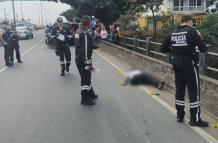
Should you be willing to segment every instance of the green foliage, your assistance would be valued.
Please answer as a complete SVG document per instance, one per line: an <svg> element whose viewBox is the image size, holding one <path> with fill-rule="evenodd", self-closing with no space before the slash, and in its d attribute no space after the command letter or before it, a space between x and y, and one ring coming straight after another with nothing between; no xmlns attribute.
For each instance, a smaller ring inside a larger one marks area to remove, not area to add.
<svg viewBox="0 0 218 143"><path fill-rule="evenodd" d="M147 0L144 4L146 5L146 9L153 11L152 12L154 18L154 13L159 11L160 4L161 6L163 4L163 0Z"/></svg>
<svg viewBox="0 0 218 143"><path fill-rule="evenodd" d="M101 21L107 24L111 23L117 19L124 11L124 7L127 5L128 1L129 0L58 0L60 1L67 4L71 5L74 9L77 9L78 13L76 14L80 17L84 15L93 15L100 19L100 21ZM57 0L49 0L52 1L59 1Z"/></svg>
<svg viewBox="0 0 218 143"><path fill-rule="evenodd" d="M66 11L61 14L63 16L65 16L68 21L73 21L75 18L76 20L79 19L78 14L78 10L77 10L73 8L70 9Z"/></svg>
<svg viewBox="0 0 218 143"><path fill-rule="evenodd" d="M141 12L143 12L145 10L143 6L141 5L131 5L129 9L124 12L124 14L119 17L118 21L121 26L121 29L125 31L135 31L136 29L137 24L138 26L137 19L141 16Z"/></svg>
<svg viewBox="0 0 218 143"><path fill-rule="evenodd" d="M162 41L161 39L163 38L168 34L175 28L176 24L174 24L174 16L171 14L167 14L169 15L165 15L158 17L159 24L161 24L161 26L157 31L157 40L158 38L161 42Z"/></svg>
<svg viewBox="0 0 218 143"><path fill-rule="evenodd" d="M207 7L208 7L214 4L217 0L207 0L207 5L206 3Z"/></svg>
<svg viewBox="0 0 218 143"><path fill-rule="evenodd" d="M198 27L199 31L203 34L202 35L207 42L207 43L214 44L218 45L218 14L213 14L215 15L208 15L208 16L205 22L201 23L203 24Z"/></svg>

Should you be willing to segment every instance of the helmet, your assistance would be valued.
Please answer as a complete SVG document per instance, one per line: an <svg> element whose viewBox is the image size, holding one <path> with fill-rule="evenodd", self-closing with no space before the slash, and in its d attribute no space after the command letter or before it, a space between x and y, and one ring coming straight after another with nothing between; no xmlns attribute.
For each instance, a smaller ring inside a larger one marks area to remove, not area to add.
<svg viewBox="0 0 218 143"><path fill-rule="evenodd" d="M57 22L63 22L63 18L62 17L58 17L57 20Z"/></svg>

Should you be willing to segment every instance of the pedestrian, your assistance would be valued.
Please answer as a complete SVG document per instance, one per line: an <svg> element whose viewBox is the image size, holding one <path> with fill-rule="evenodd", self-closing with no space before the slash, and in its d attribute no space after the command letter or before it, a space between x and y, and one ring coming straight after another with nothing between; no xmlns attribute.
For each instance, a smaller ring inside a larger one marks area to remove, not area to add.
<svg viewBox="0 0 218 143"><path fill-rule="evenodd" d="M15 27L11 29L11 42L10 40L9 45L11 49L10 56L9 55L10 59L10 62L13 63L14 63L14 49L16 53L16 58L18 63L23 63L22 59L21 61L20 50L19 50L20 48L18 38L18 37Z"/></svg>
<svg viewBox="0 0 218 143"><path fill-rule="evenodd" d="M95 37L91 22L91 17L90 17L86 15L82 17L82 25L80 29L78 29L75 35L75 44L76 48L75 51L76 55L75 59L76 63L81 79L81 104L84 105L93 105L95 104L94 100L98 98L93 89L91 82L91 73L94 69L92 62L92 57L93 49L94 49L98 48L95 41Z"/></svg>
<svg viewBox="0 0 218 143"><path fill-rule="evenodd" d="M10 56L12 51L11 40L11 32L9 28L7 28L9 27L5 28L5 32L3 33L1 37L2 37L1 40L3 44L4 48L4 57L6 66L9 67L13 66L13 63L10 62L9 57Z"/></svg>
<svg viewBox="0 0 218 143"><path fill-rule="evenodd" d="M102 29L100 33L100 35L101 39L106 40L108 36L108 33L104 25L102 25Z"/></svg>
<svg viewBox="0 0 218 143"><path fill-rule="evenodd" d="M58 17L57 20L57 26L54 27L52 31L52 36L56 37L55 38L55 41L56 53L59 57L61 69L61 76L65 76L65 69L69 73L71 61L71 53L69 45L70 37L71 37L70 32L70 31L65 25L64 27L63 19L62 17ZM66 62L65 64L65 60L66 58Z"/></svg>
<svg viewBox="0 0 218 143"><path fill-rule="evenodd" d="M179 122L183 122L184 120L185 113L184 109L185 105L185 92L186 86L189 94L190 108L190 120L189 125L193 126L204 127L208 127L208 122L203 121L200 116L200 87L198 67L199 57L197 56L196 45L200 52L206 52L207 48L205 43L200 33L194 27L193 29L193 24L192 17L188 15L185 16L182 16L181 21L181 25L176 28L171 34L167 36L163 42L161 49L162 52L171 52L172 56L171 57L171 63L172 63L175 75L176 92L175 99L176 97L177 120Z"/></svg>

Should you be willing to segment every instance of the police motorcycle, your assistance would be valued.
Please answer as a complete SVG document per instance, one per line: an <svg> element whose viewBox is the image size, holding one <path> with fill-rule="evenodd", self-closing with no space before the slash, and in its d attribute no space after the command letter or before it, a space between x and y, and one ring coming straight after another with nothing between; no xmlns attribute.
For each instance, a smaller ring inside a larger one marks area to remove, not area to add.
<svg viewBox="0 0 218 143"><path fill-rule="evenodd" d="M45 42L48 47L53 48L54 48L55 44L55 38L56 37L52 36L52 27L48 26L47 27L45 31Z"/></svg>

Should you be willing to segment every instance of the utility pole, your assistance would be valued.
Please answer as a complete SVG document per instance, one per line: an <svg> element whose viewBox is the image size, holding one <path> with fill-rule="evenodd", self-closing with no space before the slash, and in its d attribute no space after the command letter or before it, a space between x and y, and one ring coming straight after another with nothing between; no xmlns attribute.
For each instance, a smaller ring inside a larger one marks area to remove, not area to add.
<svg viewBox="0 0 218 143"><path fill-rule="evenodd" d="M41 10L42 23L42 26L44 26L43 11L42 0L40 0Z"/></svg>
<svg viewBox="0 0 218 143"><path fill-rule="evenodd" d="M5 9L4 7L4 12L5 20L7 20L7 18Z"/></svg>
<svg viewBox="0 0 218 143"><path fill-rule="evenodd" d="M15 11L14 0L12 0L12 3L13 13L15 28L16 26L16 22Z"/></svg>
<svg viewBox="0 0 218 143"><path fill-rule="evenodd" d="M21 6L21 10L22 16L22 21L24 19L23 12L22 0L21 2L20 0L21 4L20 2Z"/></svg>

